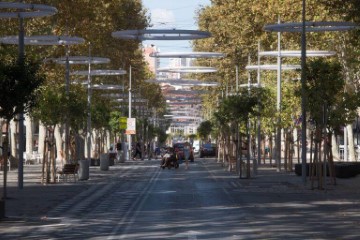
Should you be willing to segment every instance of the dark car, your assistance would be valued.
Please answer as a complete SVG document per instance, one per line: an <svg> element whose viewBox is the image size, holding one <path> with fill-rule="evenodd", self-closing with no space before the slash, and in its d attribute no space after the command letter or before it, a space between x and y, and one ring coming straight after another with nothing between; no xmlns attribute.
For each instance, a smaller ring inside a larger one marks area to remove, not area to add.
<svg viewBox="0 0 360 240"><path fill-rule="evenodd" d="M174 150L178 157L178 160L184 160L184 143L180 142L176 143L174 143L173 146Z"/></svg>
<svg viewBox="0 0 360 240"><path fill-rule="evenodd" d="M217 144L210 143L206 143L205 145L204 143L200 149L200 158L207 157L215 157L216 155L216 151L217 153L216 148L217 150L216 145Z"/></svg>

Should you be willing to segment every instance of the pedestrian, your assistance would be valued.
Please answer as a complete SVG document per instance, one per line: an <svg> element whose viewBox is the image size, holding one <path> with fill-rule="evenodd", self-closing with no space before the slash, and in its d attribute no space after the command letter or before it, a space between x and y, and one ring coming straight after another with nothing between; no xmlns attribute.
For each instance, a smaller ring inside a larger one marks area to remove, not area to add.
<svg viewBox="0 0 360 240"><path fill-rule="evenodd" d="M186 164L185 169L188 169L188 163L190 156L191 147L189 143L187 142L185 142L183 151L184 151L185 164L185 166Z"/></svg>
<svg viewBox="0 0 360 240"><path fill-rule="evenodd" d="M135 160L136 156L139 155L141 160L142 156L141 149L141 145L140 142L137 142L135 148L135 152L133 156L133 160Z"/></svg>

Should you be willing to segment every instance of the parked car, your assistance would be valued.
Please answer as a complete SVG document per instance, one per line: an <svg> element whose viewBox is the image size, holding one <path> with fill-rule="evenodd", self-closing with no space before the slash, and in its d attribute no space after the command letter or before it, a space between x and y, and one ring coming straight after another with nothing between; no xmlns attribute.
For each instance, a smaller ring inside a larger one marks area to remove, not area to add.
<svg viewBox="0 0 360 240"><path fill-rule="evenodd" d="M198 154L200 151L200 141L199 140L195 140L193 143L193 150L194 154Z"/></svg>
<svg viewBox="0 0 360 240"><path fill-rule="evenodd" d="M178 160L184 160L184 150L183 152L184 147L184 143L182 142L177 142L179 143L174 143L173 146L174 149L176 154L177 154L178 158Z"/></svg>
<svg viewBox="0 0 360 240"><path fill-rule="evenodd" d="M200 158L207 157L215 157L216 155L217 150L216 145L217 144L210 143L206 143L205 145L204 143L200 149Z"/></svg>

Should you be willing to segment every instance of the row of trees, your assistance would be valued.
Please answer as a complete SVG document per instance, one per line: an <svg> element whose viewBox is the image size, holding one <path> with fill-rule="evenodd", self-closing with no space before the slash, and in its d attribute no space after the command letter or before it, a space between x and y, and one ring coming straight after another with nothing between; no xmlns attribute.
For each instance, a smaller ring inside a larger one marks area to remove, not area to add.
<svg viewBox="0 0 360 240"><path fill-rule="evenodd" d="M101 66L102 69L128 69L132 67L132 82L134 91L149 103L145 107L158 115L165 110L160 89L157 85L144 83L144 80L148 79L151 75L142 56L141 46L138 41L119 40L112 37L111 33L118 30L131 29L143 29L149 26L149 21L146 9L144 9L140 0L125 0L95 1L90 3L86 0L64 0L59 1L51 1L51 5L58 9L58 13L51 17L26 19L25 24L26 36L39 35L75 36L85 38L86 43L72 46L25 46L26 58L25 64L19 64L17 58L18 50L16 45L1 45L0 52L0 77L0 113L2 118L6 120L7 128L18 112L23 112L30 116L34 122L38 122L49 130L48 136L53 136L55 127L59 129L61 136L65 130L64 124L68 120L71 130L71 142L69 159L64 159L68 162L84 159L84 140L86 131L87 107L87 93L82 84L71 84L68 94L65 88L65 70L63 66L48 61L44 62L44 59L62 57L67 53L71 56L84 56L88 55L90 43L92 56L110 58L110 64ZM92 123L92 130L103 136L109 133L113 136L123 132L114 123L119 123L119 117L128 115L127 108L119 107L119 103L105 96L103 92L94 90L91 109ZM0 20L4 22L0 27L1 36L18 35L18 20ZM115 79L110 75L109 77L93 77L92 83L117 84L123 84L125 91L128 83L126 76ZM146 123L149 116L140 115L143 110L133 110L133 117L142 117ZM65 150L64 141L57 146L57 156ZM84 66L71 65L71 70L84 70ZM54 142L48 137L48 146L53 150ZM46 4L49 1L35 0L31 3ZM123 94L126 100L126 91L118 92L113 91L109 93ZM6 159L7 149L2 153ZM152 132L161 132L159 129ZM5 137L5 141L9 138Z"/></svg>
<svg viewBox="0 0 360 240"><path fill-rule="evenodd" d="M277 34L267 32L263 29L265 25L279 22L301 22L302 3L287 0L281 1L258 1L254 2L225 0L221 1L213 0L211 6L200 8L198 14L198 23L201 30L211 31L213 37L205 40L194 42L194 49L198 51L216 51L226 53L226 58L212 60L210 64L219 69L217 77L222 86L214 90L211 96L207 98L204 107L210 112L215 112L212 120L215 134L227 146L231 146L231 139L238 141L237 133L242 133L245 137L249 132L255 135L254 126L249 130L249 123L253 126L257 125L258 116L261 116L261 135L264 140L266 135L272 143L272 137L277 127L282 128L284 133L291 133L300 127L298 123L301 117L300 100L300 94L299 71L283 73L281 112L276 110L276 73L270 72L261 72L261 78L262 90L258 89L235 91L237 78L235 68L244 69L251 59L258 59L259 44L262 51L277 50ZM359 96L358 92L359 82L359 44L358 31L340 32L332 32L307 34L307 49L318 50L332 50L337 52L336 57L324 59L308 59L307 94L307 105L309 120L314 124L312 130L314 134L316 143L315 147L314 162L321 159L320 146L324 146L324 139L334 139L344 125L349 133L349 140L350 158L355 160L352 123L357 115L357 108L359 104ZM331 1L333 2L307 0L307 21L340 21L349 20L358 22L358 17L355 10L360 7L359 1ZM300 49L300 34L292 33L281 33L281 49L286 50L293 50ZM256 73L249 73L245 71L240 71L239 78L241 84L250 81L254 83L258 81ZM299 59L283 58L283 63L294 64L299 63ZM239 144L232 154L227 154L231 149L224 150L226 157L234 156L239 150ZM271 63L271 58L262 58L261 64ZM287 141L294 144L293 134L288 134ZM200 63L209 64L208 60ZM284 149L285 157L289 156ZM327 136L323 135L325 128ZM292 169L291 163L287 168Z"/></svg>

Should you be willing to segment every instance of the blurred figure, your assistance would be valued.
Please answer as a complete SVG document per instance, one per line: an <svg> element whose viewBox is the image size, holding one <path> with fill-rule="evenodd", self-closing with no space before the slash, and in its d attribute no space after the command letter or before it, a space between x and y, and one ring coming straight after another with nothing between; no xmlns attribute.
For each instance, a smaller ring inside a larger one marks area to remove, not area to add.
<svg viewBox="0 0 360 240"><path fill-rule="evenodd" d="M133 156L133 160L135 160L137 155L139 155L141 160L142 156L141 147L141 143L139 142L137 142L135 148L134 154Z"/></svg>
<svg viewBox="0 0 360 240"><path fill-rule="evenodd" d="M179 167L179 163L178 165L176 154L173 148L168 148L165 154L163 155L160 167L164 168L167 167L170 169L172 167L178 168Z"/></svg>
<svg viewBox="0 0 360 240"><path fill-rule="evenodd" d="M185 169L188 169L188 162L190 157L191 151L191 147L189 143L190 142L185 142L184 146L184 150L183 150L184 152L185 164L185 166L186 164Z"/></svg>

